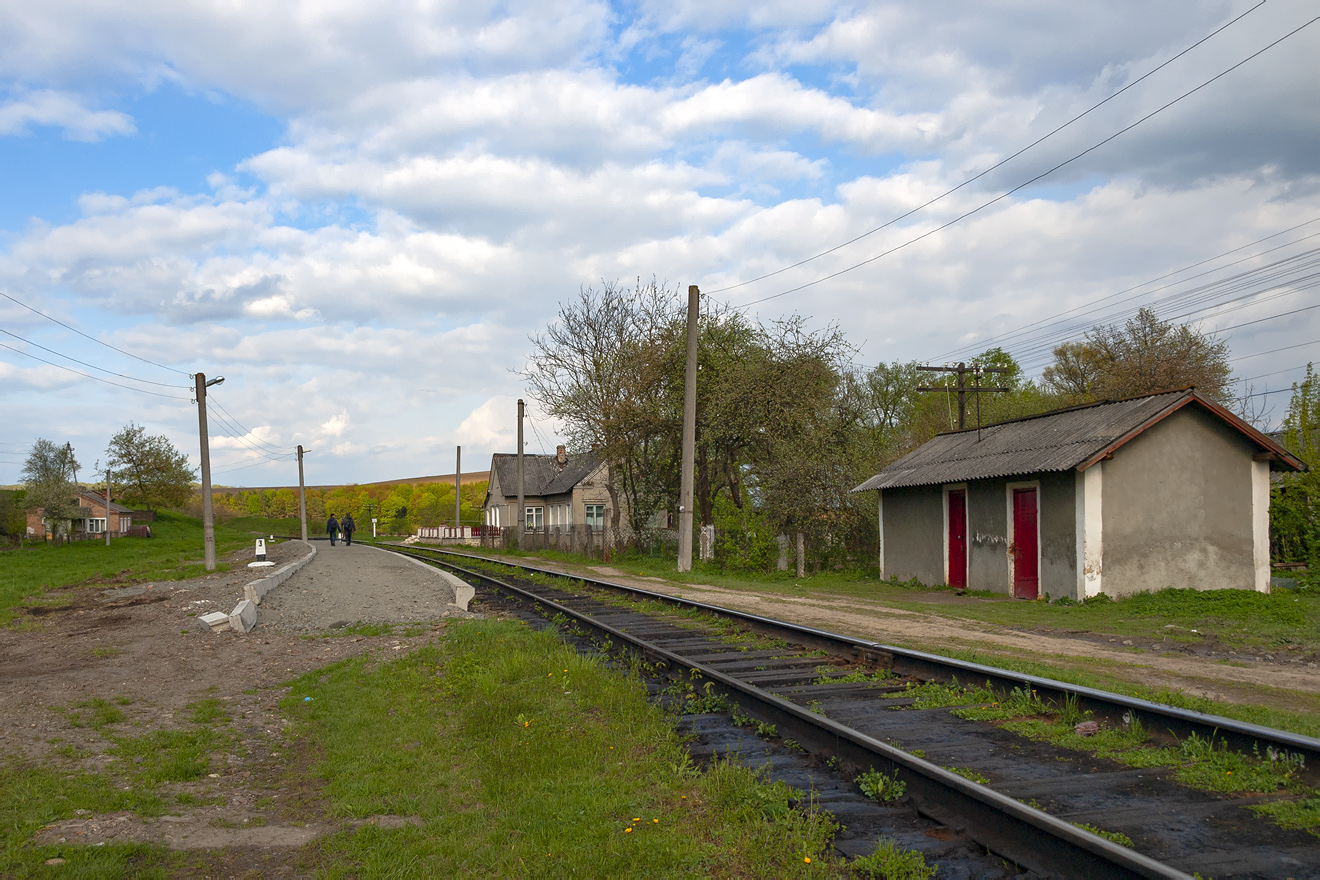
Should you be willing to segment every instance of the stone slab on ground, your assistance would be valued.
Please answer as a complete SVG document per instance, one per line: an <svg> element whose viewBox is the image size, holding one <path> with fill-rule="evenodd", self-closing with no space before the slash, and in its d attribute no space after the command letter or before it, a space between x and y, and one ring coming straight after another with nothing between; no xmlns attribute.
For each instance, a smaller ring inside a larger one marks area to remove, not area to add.
<svg viewBox="0 0 1320 880"><path fill-rule="evenodd" d="M212 632L220 632L230 628L230 624L229 615L223 612L212 612L201 615L197 618L206 630Z"/></svg>
<svg viewBox="0 0 1320 880"><path fill-rule="evenodd" d="M261 605L262 629L272 628L297 632L323 631L336 623L404 623L470 615L455 603L456 596L453 584L432 567L418 564L404 557L366 545L321 547L316 557L295 574L277 591L268 595Z"/></svg>
<svg viewBox="0 0 1320 880"><path fill-rule="evenodd" d="M244 633L250 632L255 626L257 622L257 608L255 603L245 599L237 604L234 609L228 616L230 626L234 631Z"/></svg>

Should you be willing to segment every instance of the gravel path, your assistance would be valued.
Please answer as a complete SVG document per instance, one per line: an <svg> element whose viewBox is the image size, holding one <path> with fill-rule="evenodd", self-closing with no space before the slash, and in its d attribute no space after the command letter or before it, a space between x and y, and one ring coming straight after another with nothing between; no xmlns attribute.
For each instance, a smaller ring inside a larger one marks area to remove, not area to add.
<svg viewBox="0 0 1320 880"><path fill-rule="evenodd" d="M400 623L432 620L445 617L472 616L455 604L455 588L439 571L395 554L362 544L330 546L327 542L317 542L318 553L315 559L266 596L259 609L259 627L301 632L317 631L358 623Z"/></svg>

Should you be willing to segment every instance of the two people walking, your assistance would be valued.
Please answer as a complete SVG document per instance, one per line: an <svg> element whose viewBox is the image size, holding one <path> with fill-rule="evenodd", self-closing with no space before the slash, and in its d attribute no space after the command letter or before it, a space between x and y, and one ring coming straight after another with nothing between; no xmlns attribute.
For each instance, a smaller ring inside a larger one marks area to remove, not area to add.
<svg viewBox="0 0 1320 880"><path fill-rule="evenodd" d="M341 535L344 540L345 546L351 546L353 534L356 530L356 525L351 514L346 514L341 523L332 512L327 524L326 531L329 536L331 546L335 546L337 540Z"/></svg>

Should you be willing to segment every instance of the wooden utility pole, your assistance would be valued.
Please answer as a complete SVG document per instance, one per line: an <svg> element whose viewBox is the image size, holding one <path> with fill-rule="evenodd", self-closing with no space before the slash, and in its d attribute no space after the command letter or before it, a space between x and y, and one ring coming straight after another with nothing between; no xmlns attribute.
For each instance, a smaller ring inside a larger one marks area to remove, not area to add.
<svg viewBox="0 0 1320 880"><path fill-rule="evenodd" d="M523 436L524 402L521 398L517 400L517 496L518 502L516 527L519 540L518 545L520 550L524 545L526 513L524 503L524 443Z"/></svg>
<svg viewBox="0 0 1320 880"><path fill-rule="evenodd" d="M211 482L206 407L206 388L223 383L223 376L207 381L204 374L200 372L195 375L195 396L198 409L200 448L202 509L205 569L209 572L216 570L216 560L213 509L211 493Z"/></svg>
<svg viewBox="0 0 1320 880"><path fill-rule="evenodd" d="M299 497L301 528L301 541L308 542L308 530L306 506L305 491L303 458L305 450L302 445L297 445L297 452L298 469L299 481Z"/></svg>
<svg viewBox="0 0 1320 880"><path fill-rule="evenodd" d="M688 287L687 340L681 462L681 484L679 504L679 546L677 568L679 572L691 571L694 518L693 499L695 445L696 395L698 340L699 290L695 284Z"/></svg>
<svg viewBox="0 0 1320 880"><path fill-rule="evenodd" d="M966 395L969 390L976 393L983 392L1007 392L1012 390L1006 387L980 387L980 378L981 374L999 374L1011 372L1008 368L998 367L984 367L974 362L970 367L962 361L954 365L946 364L941 367L919 366L915 368L920 371L955 374L957 378L957 385L929 386L919 386L916 390L925 392L958 393L958 429L963 430L966 426ZM967 376L975 377L976 384L971 386L967 384ZM978 405L978 428L979 426L979 403Z"/></svg>
<svg viewBox="0 0 1320 880"><path fill-rule="evenodd" d="M461 444L456 449L455 493L454 516L455 529L461 529L461 504L460 500L461 478ZM461 531L455 535L461 538Z"/></svg>
<svg viewBox="0 0 1320 880"><path fill-rule="evenodd" d="M106 483L105 499L106 507L105 544L109 548L111 541L110 527L111 501L111 470L108 464L105 471Z"/></svg>

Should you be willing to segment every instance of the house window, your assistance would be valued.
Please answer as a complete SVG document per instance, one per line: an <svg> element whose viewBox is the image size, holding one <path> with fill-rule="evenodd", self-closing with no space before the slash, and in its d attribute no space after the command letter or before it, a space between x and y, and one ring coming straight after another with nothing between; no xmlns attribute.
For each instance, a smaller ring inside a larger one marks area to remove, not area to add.
<svg viewBox="0 0 1320 880"><path fill-rule="evenodd" d="M123 532L127 532L132 526L132 518L121 515L119 519L120 531Z"/></svg>
<svg viewBox="0 0 1320 880"><path fill-rule="evenodd" d="M595 530L602 530L604 525L606 505L602 504L585 504L585 521L587 526Z"/></svg>
<svg viewBox="0 0 1320 880"><path fill-rule="evenodd" d="M525 529L538 530L542 529L544 524L543 517L544 508L540 506L533 507L529 506L525 508Z"/></svg>
<svg viewBox="0 0 1320 880"><path fill-rule="evenodd" d="M86 521L86 531L89 533L99 534L105 531L106 520L103 518L88 518Z"/></svg>

